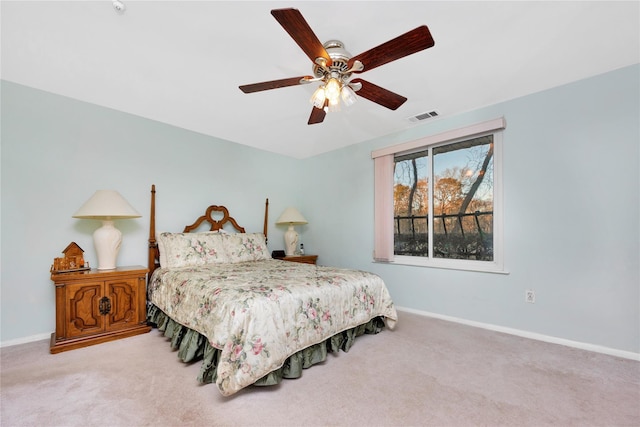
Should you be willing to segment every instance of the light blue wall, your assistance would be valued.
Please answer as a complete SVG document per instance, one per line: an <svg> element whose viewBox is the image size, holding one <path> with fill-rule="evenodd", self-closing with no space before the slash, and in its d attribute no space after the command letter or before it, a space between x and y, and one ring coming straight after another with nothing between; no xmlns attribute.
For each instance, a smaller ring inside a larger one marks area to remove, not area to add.
<svg viewBox="0 0 640 427"><path fill-rule="evenodd" d="M92 266L97 266L91 233L101 225L98 221L73 219L72 214L98 189L117 189L143 216L139 219L117 221L116 226L123 232L123 243L118 259L118 265L147 265L150 188L155 183L157 190L157 231L181 231L188 221L195 220L211 204L226 205L240 224L250 231L263 231L264 199L270 197L271 220L269 226L270 242L282 242L282 232L272 222L290 204L296 205L294 186L285 180L298 168L298 163L290 158L250 148L119 112L2 81L1 238L2 251L0 341L5 342L50 332L55 329L54 287L49 278L49 269L53 260L73 240L84 249L86 258Z"/></svg>
<svg viewBox="0 0 640 427"><path fill-rule="evenodd" d="M423 311L637 353L640 349L640 277L639 249L640 144L640 67L632 66L611 73L417 127L398 135L352 146L304 161L304 169L315 190L304 199L305 214L310 224L306 239L310 251L321 254L324 263L374 271L384 278L397 305ZM502 116L506 117L507 127L504 136L505 239L507 275L372 263L373 239L373 162L370 157L372 150ZM525 304L525 289L536 290L536 304Z"/></svg>
<svg viewBox="0 0 640 427"><path fill-rule="evenodd" d="M282 232L272 224L287 204L298 206L310 223L299 230L308 253L320 254L320 263L371 270L383 276L398 306L633 352L640 352L640 119L640 66L636 66L460 115L423 124L403 133L352 146L306 160L294 160L225 142L135 117L2 82L2 342L47 332L54 329L53 290L47 274L52 260L72 240L92 255L91 233L98 225L70 218L73 212L98 188L117 188L145 217L119 223L125 238L119 264L145 264L148 220L148 188L152 182L158 186L159 229L176 229L211 202L227 204L247 228L261 229L263 197L271 200L270 248L282 248ZM373 163L369 154L375 149L501 116L505 116L505 238L507 275L468 272L372 263L373 241ZM523 302L525 289L536 290L536 305ZM287 184L286 176L304 176L306 185Z"/></svg>

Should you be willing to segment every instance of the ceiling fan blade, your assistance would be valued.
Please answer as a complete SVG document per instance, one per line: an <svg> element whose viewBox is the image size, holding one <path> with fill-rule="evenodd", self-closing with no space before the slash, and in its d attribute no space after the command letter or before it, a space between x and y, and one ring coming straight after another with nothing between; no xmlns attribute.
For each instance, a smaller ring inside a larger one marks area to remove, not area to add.
<svg viewBox="0 0 640 427"><path fill-rule="evenodd" d="M311 114L308 121L308 125L322 123L326 115L326 112L324 108L316 108L315 105L312 109ZM325 108L327 105L328 101L325 100Z"/></svg>
<svg viewBox="0 0 640 427"><path fill-rule="evenodd" d="M274 17L300 47L311 60L315 64L317 58L325 58L327 66L331 65L331 59L326 50L302 15L297 9L289 8L283 9L275 9L270 11Z"/></svg>
<svg viewBox="0 0 640 427"><path fill-rule="evenodd" d="M364 72L393 61L434 46L435 43L427 26L423 25L400 36L351 58L348 62L348 67L351 68L356 60L360 61L364 66L363 70L353 72L358 73Z"/></svg>
<svg viewBox="0 0 640 427"><path fill-rule="evenodd" d="M285 87L298 85L306 83L306 81L314 78L310 76L303 76L299 77L295 77L276 80L257 83L238 86L245 93L250 93L267 90Z"/></svg>
<svg viewBox="0 0 640 427"><path fill-rule="evenodd" d="M407 98L392 92L367 81L358 78L350 81L350 83L361 83L362 87L354 93L369 100L392 110L395 110L408 100Z"/></svg>

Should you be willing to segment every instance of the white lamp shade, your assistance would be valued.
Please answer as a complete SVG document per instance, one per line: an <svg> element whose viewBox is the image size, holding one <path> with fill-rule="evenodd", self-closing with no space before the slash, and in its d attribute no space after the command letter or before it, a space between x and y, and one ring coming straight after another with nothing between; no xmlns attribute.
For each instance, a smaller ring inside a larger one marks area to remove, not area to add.
<svg viewBox="0 0 640 427"><path fill-rule="evenodd" d="M298 225L307 224L307 221L298 210L292 207L287 207L275 223L280 224L285 224Z"/></svg>
<svg viewBox="0 0 640 427"><path fill-rule="evenodd" d="M116 190L98 190L73 216L74 218L102 220L103 225L94 232L93 236L94 244L98 258L98 270L110 270L116 268L116 260L122 240L120 231L114 227L114 219L126 219L142 217Z"/></svg>
<svg viewBox="0 0 640 427"><path fill-rule="evenodd" d="M141 216L116 190L98 190L72 217L76 218L105 220L137 218Z"/></svg>

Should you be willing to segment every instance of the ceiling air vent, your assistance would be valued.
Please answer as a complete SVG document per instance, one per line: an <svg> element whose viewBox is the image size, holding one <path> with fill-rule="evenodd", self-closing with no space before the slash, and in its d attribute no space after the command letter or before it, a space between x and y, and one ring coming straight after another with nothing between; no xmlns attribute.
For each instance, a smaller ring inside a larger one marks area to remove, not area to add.
<svg viewBox="0 0 640 427"><path fill-rule="evenodd" d="M439 116L439 112L437 110L433 110L431 111L422 113L415 116L410 117L407 119L411 122L418 122L422 121Z"/></svg>

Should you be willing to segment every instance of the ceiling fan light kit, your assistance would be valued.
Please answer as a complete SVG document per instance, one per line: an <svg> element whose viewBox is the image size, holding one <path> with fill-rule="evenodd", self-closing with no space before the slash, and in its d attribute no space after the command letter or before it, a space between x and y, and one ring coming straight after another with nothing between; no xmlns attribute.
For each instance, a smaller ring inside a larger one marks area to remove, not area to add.
<svg viewBox="0 0 640 427"><path fill-rule="evenodd" d="M352 79L354 73L361 73L431 47L435 44L427 26L421 26L404 34L354 57L346 49L340 40L330 40L323 44L319 40L298 9L288 8L286 9L275 9L270 12L312 61L314 76L304 76L244 85L239 87L245 94L284 87L320 82L320 86L315 91L310 100L313 106L308 125L322 123L327 112L339 112L341 102L347 107L355 103L357 95L394 111L408 99L362 79Z"/></svg>

